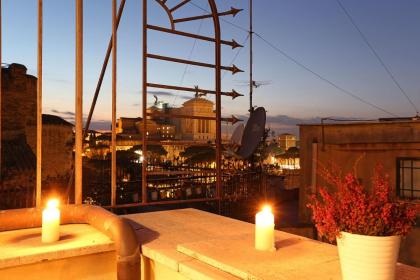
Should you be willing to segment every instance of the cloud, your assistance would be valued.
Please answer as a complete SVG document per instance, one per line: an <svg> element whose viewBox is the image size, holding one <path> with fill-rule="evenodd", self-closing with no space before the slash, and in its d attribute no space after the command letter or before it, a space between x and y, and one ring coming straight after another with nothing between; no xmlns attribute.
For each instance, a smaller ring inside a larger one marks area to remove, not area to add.
<svg viewBox="0 0 420 280"><path fill-rule="evenodd" d="M111 128L111 121L101 120L97 121L95 120L91 122L90 129L93 130L110 130Z"/></svg>
<svg viewBox="0 0 420 280"><path fill-rule="evenodd" d="M68 111L61 111L54 109L52 109L51 112L61 115L70 116L74 116L75 114L74 112Z"/></svg>

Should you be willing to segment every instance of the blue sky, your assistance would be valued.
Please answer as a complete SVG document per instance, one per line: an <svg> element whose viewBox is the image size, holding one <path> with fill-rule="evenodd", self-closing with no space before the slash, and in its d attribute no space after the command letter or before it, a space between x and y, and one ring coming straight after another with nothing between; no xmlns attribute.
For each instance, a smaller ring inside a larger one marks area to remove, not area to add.
<svg viewBox="0 0 420 280"><path fill-rule="evenodd" d="M254 30L273 44L316 72L356 95L399 116L413 116L416 112L391 80L338 5L336 0L254 0ZM282 127L274 120L284 120L280 116L286 116L300 120L331 116L369 118L390 116L344 94L275 51L259 38L254 38L255 64L254 71L256 80L270 81L270 84L256 89L254 103L267 109L273 120L272 127ZM420 1L374 0L360 1L340 0L344 5L416 106L420 108L420 31ZM74 108L74 21L75 15L74 0L44 0L44 113L70 112L66 116L70 116ZM138 116L141 111L141 0L128 0L125 9L118 33L118 116ZM3 61L7 63L15 62L25 64L30 74L36 75L36 32L37 0L3 0ZM88 111L111 32L111 0L86 0L84 6L84 73L84 111ZM213 86L211 70L189 66L183 79L184 65L150 61L149 72L150 81L187 86L199 85L205 89ZM248 79L248 42L234 63L246 72L232 76L229 72L223 77L224 90L236 89L246 95L233 101L228 98L223 98L224 115L245 115L248 108L248 90L241 82ZM194 41L151 32L149 40L150 52L184 58L189 58ZM111 118L110 71L108 71L94 116L97 123L106 122ZM248 1L223 0L219 1L219 10L226 10L233 6L246 9L234 18L230 16L225 19L246 29L248 24ZM190 59L208 62L213 61L213 50L210 43L198 41ZM179 24L178 29L208 35L212 34L211 21L206 20ZM247 36L246 32L222 21L223 37L243 42ZM149 1L151 23L164 26L169 25L166 16L154 1ZM203 11L189 4L177 12L177 16L202 15ZM190 94L183 94L179 97L169 95L160 97L174 105L180 105ZM225 47L223 51L223 63L227 66L238 51ZM207 0L192 0L195 4L208 9ZM181 0L168 0L169 7Z"/></svg>

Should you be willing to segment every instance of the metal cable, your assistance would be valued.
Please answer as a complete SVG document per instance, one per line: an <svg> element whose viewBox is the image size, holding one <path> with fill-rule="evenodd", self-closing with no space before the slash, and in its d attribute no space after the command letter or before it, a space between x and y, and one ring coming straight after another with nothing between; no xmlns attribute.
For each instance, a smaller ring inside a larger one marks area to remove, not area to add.
<svg viewBox="0 0 420 280"><path fill-rule="evenodd" d="M279 48L265 39L260 35L258 33L254 33L254 34L272 48L294 63L307 71L311 73L323 81L329 84L340 91L354 98L363 103L383 112L393 116L398 117L397 115L364 99L357 95L341 87L308 67L289 55Z"/></svg>
<svg viewBox="0 0 420 280"><path fill-rule="evenodd" d="M232 60L231 60L229 65L233 65L234 63L245 46L250 36L249 34L248 34L245 39L242 43L241 45L244 47L239 48ZM222 75L222 80L224 79L227 73L227 71L225 71Z"/></svg>
<svg viewBox="0 0 420 280"><path fill-rule="evenodd" d="M311 73L317 77L321 80L329 84L343 93L354 98L363 103L394 117L398 117L399 116L381 107L374 104L351 92L343 88L311 69L307 66L300 62L296 59L289 55L278 47L264 38L263 36L256 32L253 33L269 46L276 51L281 54L286 58L305 70ZM226 20L222 18L222 21L227 23L249 34L249 30L246 29L238 25ZM204 11L209 12L209 11L203 8L191 1L189 3L199 9Z"/></svg>
<svg viewBox="0 0 420 280"><path fill-rule="evenodd" d="M351 23L357 31L362 39L372 52L391 79L400 91L403 96L405 97L415 110L417 115L419 114L419 110L397 80L393 74L373 46L358 26L350 14L344 6L340 1L341 0L336 0L337 3L345 14Z"/></svg>

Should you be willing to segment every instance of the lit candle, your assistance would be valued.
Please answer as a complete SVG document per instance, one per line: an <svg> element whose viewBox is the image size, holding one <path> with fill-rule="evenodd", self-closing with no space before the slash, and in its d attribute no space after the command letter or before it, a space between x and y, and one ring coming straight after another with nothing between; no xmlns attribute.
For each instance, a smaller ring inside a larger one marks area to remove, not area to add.
<svg viewBox="0 0 420 280"><path fill-rule="evenodd" d="M274 242L274 215L272 214L270 206L264 206L262 211L256 214L255 231L255 247L257 250L268 251L275 251Z"/></svg>
<svg viewBox="0 0 420 280"><path fill-rule="evenodd" d="M58 241L60 233L59 234L60 218L60 211L58 208L59 203L57 199L52 199L47 202L47 207L43 210L42 215L42 242L47 243Z"/></svg>

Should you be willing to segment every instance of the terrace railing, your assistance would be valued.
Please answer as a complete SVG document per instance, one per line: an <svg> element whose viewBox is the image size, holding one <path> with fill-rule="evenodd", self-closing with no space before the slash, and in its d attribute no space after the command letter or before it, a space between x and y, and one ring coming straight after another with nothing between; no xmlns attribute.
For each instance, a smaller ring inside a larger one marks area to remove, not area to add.
<svg viewBox="0 0 420 280"><path fill-rule="evenodd" d="M70 180L70 186L74 186L74 203L83 204L83 163L84 141L86 137L110 57L112 56L112 129L110 151L111 149L111 180L104 186L110 189L111 196L109 201L111 208L170 203L178 203L198 201L220 201L226 195L223 189L225 182L229 187L230 181L223 176L222 165L222 135L221 130L222 122L229 122L233 123L238 120L234 117L222 118L222 95L234 98L242 95L234 91L222 91L221 71L229 71L233 74L243 71L234 65L230 66L222 66L222 45L234 48L241 47L235 40L224 40L221 33L220 18L229 15L235 15L241 10L233 8L227 11L219 11L216 4L215 0L208 0L209 13L204 15L196 15L179 19L176 15L181 10L192 0L180 0L178 4L170 7L166 0L143 0L143 19L142 92L142 115L143 119L142 148L145 157L141 169L141 177L127 182L118 181L117 166L117 141L116 111L117 89L117 28L123 12L126 0L122 0L117 11L117 0L112 0L112 36L109 42L107 51L85 128L83 126L83 0L75 0L76 13L75 28L76 38L75 51L75 127L74 170ZM147 152L149 144L154 142L147 138L148 125L146 120L153 117L160 118L177 118L199 120L210 120L216 122L216 138L214 144L216 156L215 163L215 170L205 173L199 170L195 175L181 176L173 170L164 170L167 180L175 180L173 175L178 175L178 179L184 183L200 186L200 188L191 188L191 196L187 186L180 193L178 183L166 183L170 191L165 200L155 185L158 179L149 169L151 162ZM215 95L215 117L208 117L180 114L163 114L147 112L147 94L149 88L167 89L204 95ZM149 82L148 65L150 59L195 66L214 70L214 88L209 89L198 86L194 87L185 87ZM214 63L208 63L175 57L165 56L151 52L148 46L148 35L150 31L169 34L201 41L214 45ZM41 168L42 164L42 93L43 71L43 0L38 0L37 77L37 102L36 173L36 181L35 196L36 206L41 206L42 184ZM212 20L214 32L212 37L183 31L178 28L178 23L193 22L207 19ZM154 3L160 6L166 13L170 23L169 27L158 26L150 24L148 20L148 3ZM121 203L121 193L123 189L134 196L132 203ZM2 45L0 40L0 64L2 61ZM2 121L0 115L0 142ZM1 66L0 68L0 91L1 87ZM0 36L2 28L0 19ZM1 18L1 0L0 1L0 16Z"/></svg>

